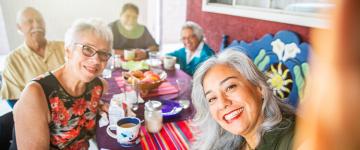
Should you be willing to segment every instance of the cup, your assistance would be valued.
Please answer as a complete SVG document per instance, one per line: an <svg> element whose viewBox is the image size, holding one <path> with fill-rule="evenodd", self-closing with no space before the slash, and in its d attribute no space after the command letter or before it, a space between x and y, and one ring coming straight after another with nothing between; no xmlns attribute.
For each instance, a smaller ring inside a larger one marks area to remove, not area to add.
<svg viewBox="0 0 360 150"><path fill-rule="evenodd" d="M135 51L133 50L124 50L124 59L128 61L128 60L132 60L135 59Z"/></svg>
<svg viewBox="0 0 360 150"><path fill-rule="evenodd" d="M112 76L112 70L109 68L105 68L102 73L102 77L105 78L111 78Z"/></svg>
<svg viewBox="0 0 360 150"><path fill-rule="evenodd" d="M176 59L176 57L172 56L165 56L163 61L164 61L163 65L164 63L164 69L168 70L172 70L175 69Z"/></svg>
<svg viewBox="0 0 360 150"><path fill-rule="evenodd" d="M138 144L139 144L140 141L139 134L141 123L140 119L135 117L124 117L117 122L117 124L113 125L109 125L106 130L108 135L113 138L116 139L119 144L123 147L132 147ZM116 134L112 133L110 129L113 129L116 128Z"/></svg>

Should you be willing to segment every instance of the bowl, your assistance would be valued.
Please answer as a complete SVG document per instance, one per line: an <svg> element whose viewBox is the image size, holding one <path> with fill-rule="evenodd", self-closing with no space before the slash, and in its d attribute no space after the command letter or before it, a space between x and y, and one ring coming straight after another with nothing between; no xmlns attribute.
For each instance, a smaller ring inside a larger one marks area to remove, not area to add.
<svg viewBox="0 0 360 150"><path fill-rule="evenodd" d="M126 73L123 76L127 84L130 84L139 90L141 95L144 96L145 96L152 90L157 88L165 81L167 77L167 73L164 71L157 72L147 71L131 71ZM154 77L155 78L157 79L155 81ZM155 77L152 76L153 74ZM157 75L158 77L155 76Z"/></svg>

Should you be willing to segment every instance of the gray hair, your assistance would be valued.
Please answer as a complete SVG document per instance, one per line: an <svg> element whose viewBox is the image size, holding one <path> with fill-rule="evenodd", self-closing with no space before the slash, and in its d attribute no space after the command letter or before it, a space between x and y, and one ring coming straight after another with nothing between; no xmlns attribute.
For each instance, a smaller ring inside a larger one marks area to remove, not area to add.
<svg viewBox="0 0 360 150"><path fill-rule="evenodd" d="M43 18L42 14L36 9L33 7L26 7L22 9L17 12L16 21L17 25L18 24L22 23L23 19L22 21L23 18L23 15L25 12L30 10L35 12L37 13Z"/></svg>
<svg viewBox="0 0 360 150"><path fill-rule="evenodd" d="M260 140L264 133L268 131L282 120L282 112L294 113L293 109L288 105L281 102L280 99L273 95L272 90L266 82L266 78L261 71L259 71L249 58L243 53L237 50L229 48L217 55L212 57L203 63L195 72L194 77L192 96L192 102L196 111L193 121L193 125L196 130L200 130L199 135L193 145L193 149L238 149L244 141L243 137L239 135L235 135L222 128L212 117L210 113L208 103L204 95L203 80L208 70L212 67L218 64L225 64L235 69L254 85L261 88L264 100L262 105L261 112L264 116L264 120L257 131L257 139Z"/></svg>
<svg viewBox="0 0 360 150"><path fill-rule="evenodd" d="M101 38L105 40L108 44L110 48L112 48L113 42L113 35L110 29L107 24L103 21L99 19L94 18L90 18L88 19L79 19L74 22L70 28L66 31L65 35L64 44L66 48L69 48L77 40L78 36L82 33L92 33Z"/></svg>
<svg viewBox="0 0 360 150"><path fill-rule="evenodd" d="M182 27L182 30L187 29L191 29L199 41L202 41L204 37L203 29L196 23L191 21L187 21Z"/></svg>

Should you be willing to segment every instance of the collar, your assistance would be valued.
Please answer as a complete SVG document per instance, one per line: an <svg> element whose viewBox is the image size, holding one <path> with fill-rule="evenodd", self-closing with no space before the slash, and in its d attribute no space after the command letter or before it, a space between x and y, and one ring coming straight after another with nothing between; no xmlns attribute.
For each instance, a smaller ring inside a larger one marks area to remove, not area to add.
<svg viewBox="0 0 360 150"><path fill-rule="evenodd" d="M38 57L40 59L44 61L48 61L47 60L53 52L53 50L49 48L50 43L48 42L50 41L47 41L44 52L44 57L39 56L39 55L29 48L29 47L24 41L23 45L24 49L23 47L22 51L24 55L24 56L28 57L30 56L34 57Z"/></svg>
<svg viewBox="0 0 360 150"><path fill-rule="evenodd" d="M135 27L131 30L130 31L125 29L124 27L119 20L114 24L117 26L117 27L119 31L125 38L132 39L136 39L140 38L143 34L145 30L145 26L139 24L135 25Z"/></svg>
<svg viewBox="0 0 360 150"><path fill-rule="evenodd" d="M205 42L201 41L195 51L193 55L191 56L190 57L191 51L189 49L185 48L186 56L186 63L188 64L196 57L200 57L200 55L204 45L204 43Z"/></svg>

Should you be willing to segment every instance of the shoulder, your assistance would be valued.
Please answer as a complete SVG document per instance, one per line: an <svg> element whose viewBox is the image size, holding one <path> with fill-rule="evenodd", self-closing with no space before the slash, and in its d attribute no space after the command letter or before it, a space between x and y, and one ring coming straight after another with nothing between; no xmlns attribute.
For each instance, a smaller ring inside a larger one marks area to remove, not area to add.
<svg viewBox="0 0 360 150"><path fill-rule="evenodd" d="M36 82L30 82L24 89L21 94L20 98L16 104L14 108L14 113L26 110L33 109L39 109L39 111L44 111L47 109L47 105L45 95L43 90L40 84Z"/></svg>
<svg viewBox="0 0 360 150"><path fill-rule="evenodd" d="M20 56L22 57L26 56L27 53L25 44L22 44L10 52L6 58L6 60L10 60L15 59Z"/></svg>
<svg viewBox="0 0 360 150"><path fill-rule="evenodd" d="M26 52L24 44L22 44L22 45L11 51L6 57L4 63L4 67L5 65L4 69L8 69L9 67L14 66L20 62L24 61L28 54L28 52Z"/></svg>
<svg viewBox="0 0 360 150"><path fill-rule="evenodd" d="M214 54L214 52L209 46L209 44L208 46L205 42L203 48L203 50L208 54Z"/></svg>
<svg viewBox="0 0 360 150"><path fill-rule="evenodd" d="M281 122L277 125L276 130L279 130L278 145L279 149L291 149L293 145L293 143L295 132L296 116L293 114L285 114L287 115L283 115L283 118Z"/></svg>
<svg viewBox="0 0 360 150"><path fill-rule="evenodd" d="M62 49L63 51L64 47L64 42L62 41L48 41L48 43L47 43L50 48Z"/></svg>
<svg viewBox="0 0 360 150"><path fill-rule="evenodd" d="M148 28L144 25L138 25L142 28L144 28L144 32L146 33L150 33L149 32Z"/></svg>
<svg viewBox="0 0 360 150"><path fill-rule="evenodd" d="M113 21L110 23L109 24L110 27L112 27L116 25L116 22L119 20L114 20L116 21Z"/></svg>

